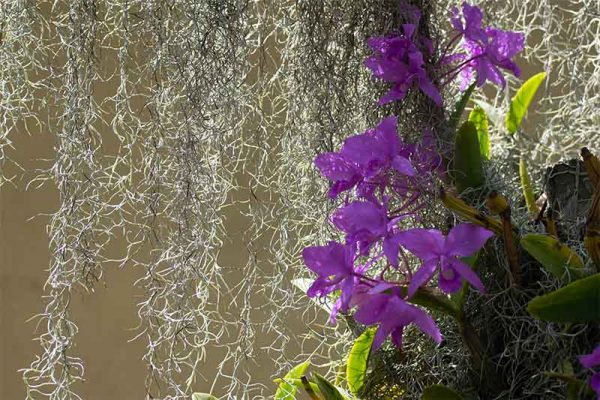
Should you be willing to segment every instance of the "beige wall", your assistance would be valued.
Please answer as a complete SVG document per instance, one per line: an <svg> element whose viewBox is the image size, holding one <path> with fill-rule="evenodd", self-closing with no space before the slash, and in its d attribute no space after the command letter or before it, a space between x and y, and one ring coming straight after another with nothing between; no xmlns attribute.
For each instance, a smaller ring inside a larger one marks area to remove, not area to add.
<svg viewBox="0 0 600 400"><path fill-rule="evenodd" d="M41 297L50 259L46 229L49 217L41 216L28 220L37 215L55 210L58 204L57 192L49 185L39 189L25 190L25 179L16 182L16 188L6 184L0 191L0 399L25 399L25 390L19 369L27 367L41 348L34 340L36 321L26 321L43 310L44 301ZM108 265L105 270L104 281L97 285L94 293L87 293L79 288L74 290L71 304L72 316L79 328L74 352L85 360L85 381L77 392L85 399L144 399L144 383L146 368L141 359L145 345L143 340L127 343L136 334L133 330L137 322L136 304L138 292L132 287L137 273L130 268L119 269L113 265ZM48 133L38 133L31 136L13 135L15 150L9 154L29 172L44 164L36 159L52 157L53 139ZM41 326L37 333L45 329Z"/></svg>

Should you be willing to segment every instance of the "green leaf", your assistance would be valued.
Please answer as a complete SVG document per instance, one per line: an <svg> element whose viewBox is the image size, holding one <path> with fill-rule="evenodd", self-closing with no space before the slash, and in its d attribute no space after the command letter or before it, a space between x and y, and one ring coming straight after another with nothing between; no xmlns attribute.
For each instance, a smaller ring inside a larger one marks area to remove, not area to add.
<svg viewBox="0 0 600 400"><path fill-rule="evenodd" d="M349 354L346 369L346 374L348 386L350 391L357 396L364 386L368 363L371 352L372 345L376 330L374 327L370 329L366 329L355 341Z"/></svg>
<svg viewBox="0 0 600 400"><path fill-rule="evenodd" d="M496 107L490 104L483 100L479 99L472 100L474 104L482 109L486 114L490 122L495 126L499 126L502 124L502 120L500 110Z"/></svg>
<svg viewBox="0 0 600 400"><path fill-rule="evenodd" d="M300 379L310 364L311 362L307 361L301 364L300 364L293 368L285 375L283 379L280 383L275 395L275 400L295 400L297 391L298 387L297 384L296 379Z"/></svg>
<svg viewBox="0 0 600 400"><path fill-rule="evenodd" d="M307 377L303 375L300 379L300 383L308 396L313 400L324 400L316 393L320 393L319 387L314 383L310 381L309 381Z"/></svg>
<svg viewBox="0 0 600 400"><path fill-rule="evenodd" d="M408 301L410 303L422 306L432 311L438 311L458 319L460 315L457 305L445 295L435 291L433 289L425 287L421 287L416 292ZM408 289L407 285L400 287L402 296L406 296Z"/></svg>
<svg viewBox="0 0 600 400"><path fill-rule="evenodd" d="M505 118L505 124L506 128L510 134L514 134L518 129L539 87L546 76L546 72L541 72L528 79L519 89L516 94L512 99L510 105L509 110Z"/></svg>
<svg viewBox="0 0 600 400"><path fill-rule="evenodd" d="M455 140L454 163L454 169L452 172L457 190L461 192L469 188L478 188L482 186L484 182L484 177L479 143L477 130L474 124L470 121L466 121L457 132Z"/></svg>
<svg viewBox="0 0 600 400"><path fill-rule="evenodd" d="M519 164L519 173L521 182L521 186L522 190L526 203L529 212L534 215L539 213L539 209L535 201L535 196L531 184L530 178L528 173L527 168L526 160L521 156Z"/></svg>
<svg viewBox="0 0 600 400"><path fill-rule="evenodd" d="M298 389L300 389L304 387L305 386L303 382L302 383L302 378L286 378L285 382L283 378L277 378L273 380L273 381L278 384L282 384L282 383L286 382L294 386ZM315 383L311 382L308 382L312 390L317 392L319 391L318 387Z"/></svg>
<svg viewBox="0 0 600 400"><path fill-rule="evenodd" d="M445 386L441 385L433 385L426 388L423 392L422 396L422 400L463 400L463 397L459 394L451 389Z"/></svg>
<svg viewBox="0 0 600 400"><path fill-rule="evenodd" d="M541 320L554 322L569 323L600 321L600 273L576 281L560 289L542 296L538 296L529 302L528 307L529 313Z"/></svg>
<svg viewBox="0 0 600 400"><path fill-rule="evenodd" d="M216 397L209 394L203 393L195 393L193 394L192 395L192 400L218 400Z"/></svg>
<svg viewBox="0 0 600 400"><path fill-rule="evenodd" d="M476 128L479 142L481 156L487 160L490 160L491 156L491 147L489 135L489 127L487 114L485 112L482 108L477 106L471 112L469 116L468 120L474 124Z"/></svg>
<svg viewBox="0 0 600 400"><path fill-rule="evenodd" d="M323 396L325 400L345 400L345 398L339 391L335 386L322 376L317 373L313 373L313 375L315 382L319 388L320 392Z"/></svg>
<svg viewBox="0 0 600 400"><path fill-rule="evenodd" d="M554 276L562 281L567 282L578 279L584 276L583 263L580 257L569 247L561 243L554 237L542 234L528 234L523 236L520 242L521 246L543 266L547 270Z"/></svg>
<svg viewBox="0 0 600 400"><path fill-rule="evenodd" d="M475 83L472 83L463 93L461 97L457 103L456 102L455 108L449 119L449 125L453 132L458 125L458 124L466 106L475 87Z"/></svg>

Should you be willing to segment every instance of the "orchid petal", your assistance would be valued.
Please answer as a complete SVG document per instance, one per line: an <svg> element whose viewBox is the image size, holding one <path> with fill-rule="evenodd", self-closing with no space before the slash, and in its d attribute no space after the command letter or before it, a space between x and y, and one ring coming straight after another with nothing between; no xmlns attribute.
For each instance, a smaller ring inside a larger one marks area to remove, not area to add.
<svg viewBox="0 0 600 400"><path fill-rule="evenodd" d="M442 338L441 333L438 327L432 317L424 311L416 307L412 306L413 316L414 314L413 321L418 328L433 339L437 344L441 344Z"/></svg>
<svg viewBox="0 0 600 400"><path fill-rule="evenodd" d="M407 297L410 298L414 295L419 288L425 284L431 279L437 268L438 259L432 259L424 262L423 264L412 277L408 287Z"/></svg>
<svg viewBox="0 0 600 400"><path fill-rule="evenodd" d="M347 275L352 273L352 257L353 251L352 247L335 242L331 242L326 246L314 246L305 248L302 253L306 266L320 276L343 275Z"/></svg>
<svg viewBox="0 0 600 400"><path fill-rule="evenodd" d="M592 368L596 366L596 365L600 365L600 345L598 345L593 351L591 354L583 355L578 357L579 361L584 367L588 368Z"/></svg>
<svg viewBox="0 0 600 400"><path fill-rule="evenodd" d="M380 317L386 306L389 299L389 295L380 294L376 295L372 295L364 296L359 305L358 310L354 313L354 318L359 322L366 325L370 325L374 324L379 321Z"/></svg>
<svg viewBox="0 0 600 400"><path fill-rule="evenodd" d="M400 326L398 327L392 331L391 336L392 341L394 345L398 348L402 348L403 330L404 326Z"/></svg>
<svg viewBox="0 0 600 400"><path fill-rule="evenodd" d="M597 398L600 399L600 373L597 373L593 374L590 380L590 385L597 395Z"/></svg>
<svg viewBox="0 0 600 400"><path fill-rule="evenodd" d="M417 173L411 162L406 158L398 155L393 158L392 162L392 166L395 170L401 174L409 176L415 176Z"/></svg>
<svg viewBox="0 0 600 400"><path fill-rule="evenodd" d="M415 228L400 232L396 236L399 243L418 257L425 260L438 257L442 253L444 246L444 238L440 231L436 230L430 230L419 228Z"/></svg>
<svg viewBox="0 0 600 400"><path fill-rule="evenodd" d="M377 349L383 344L387 337L393 329L393 327L388 325L389 324L381 323L378 328L374 337L372 347L372 351Z"/></svg>
<svg viewBox="0 0 600 400"><path fill-rule="evenodd" d="M386 237L383 242L383 251L389 263L395 268L399 267L398 257L399 249L400 245L395 236Z"/></svg>
<svg viewBox="0 0 600 400"><path fill-rule="evenodd" d="M443 252L447 255L451 256L466 257L471 255L481 249L489 238L493 236L493 233L489 230L473 224L468 224L459 224L451 229L446 239Z"/></svg>
<svg viewBox="0 0 600 400"><path fill-rule="evenodd" d="M442 264L441 269L438 281L440 289L445 293L450 294L455 293L462 288L462 281L460 276L453 268L446 264L446 265ZM450 277L448 275L449 273Z"/></svg>
<svg viewBox="0 0 600 400"><path fill-rule="evenodd" d="M485 287L480 279L470 266L458 259L453 258L448 261L453 269L464 279L475 288L484 293L486 292Z"/></svg>
<svg viewBox="0 0 600 400"><path fill-rule="evenodd" d="M443 101L440 93L437 87L426 77L421 77L419 80L419 86L422 91L435 102L438 106L442 106Z"/></svg>

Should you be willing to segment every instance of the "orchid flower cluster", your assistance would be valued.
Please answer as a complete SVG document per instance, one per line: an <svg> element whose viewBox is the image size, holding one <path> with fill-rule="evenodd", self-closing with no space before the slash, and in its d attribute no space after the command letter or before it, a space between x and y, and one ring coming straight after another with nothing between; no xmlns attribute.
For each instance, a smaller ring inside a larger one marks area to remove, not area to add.
<svg viewBox="0 0 600 400"><path fill-rule="evenodd" d="M354 317L359 323L378 326L372 348L378 348L390 334L393 343L400 348L404 328L412 323L439 344L442 339L440 331L432 317L424 310L410 303L411 298L437 275L439 289L446 294L456 293L466 282L481 292L486 291L478 275L461 259L477 253L494 233L475 224L460 224L452 228L447 235L436 229L406 228L406 221L419 221L419 211L424 209L424 194L434 186L436 178L443 177L445 170L441 156L437 153L432 132L426 132L419 144L403 144L397 131L397 118L390 115L375 128L346 139L339 151L320 154L315 158L315 165L324 177L330 181L329 198L336 199L343 194L343 204L330 216L330 222L345 235L345 242L330 241L327 245L307 247L303 252L304 263L318 276L307 291L309 297L324 297L331 294L340 294L331 311L330 321L335 322L338 312L346 313L356 307ZM523 49L523 34L482 27L482 11L464 2L461 15L457 9L451 10L451 23L455 31L437 64L432 60L435 52L431 41L418 34L419 11L412 7L412 23L403 24L401 33L392 36L369 38L368 45L375 53L365 60L365 66L372 71L374 77L393 84L391 88L379 101L380 105L403 99L409 90L418 88L438 106L442 106L442 97L438 88L444 76L461 77L460 87L465 88L476 75L476 84L482 86L487 80L500 85L505 85L500 68L519 75L519 70L511 58ZM413 274L406 251L422 260L422 265ZM392 282L386 275L391 272L403 278ZM448 71L448 66L457 61L458 65ZM431 74L441 71L443 75L436 77ZM451 47L460 43L460 51Z"/></svg>
<svg viewBox="0 0 600 400"><path fill-rule="evenodd" d="M478 7L463 3L462 8L462 16L457 7L452 8L450 21L454 31L453 36L440 52L439 60L434 60L435 51L432 41L417 34L420 15L419 10L411 6L410 18L411 22L403 25L401 34L384 37L371 37L367 43L375 53L365 60L365 65L376 78L392 83L390 90L379 100L379 104L386 104L396 100L402 100L410 89L416 86L438 106L442 106L442 97L437 86L449 84L458 76L461 90L465 90L475 77L477 86L482 87L487 80L502 87L506 84L501 69L520 77L520 70L512 59L524 49L524 35L521 33L501 30L493 27L482 27L483 13Z"/></svg>

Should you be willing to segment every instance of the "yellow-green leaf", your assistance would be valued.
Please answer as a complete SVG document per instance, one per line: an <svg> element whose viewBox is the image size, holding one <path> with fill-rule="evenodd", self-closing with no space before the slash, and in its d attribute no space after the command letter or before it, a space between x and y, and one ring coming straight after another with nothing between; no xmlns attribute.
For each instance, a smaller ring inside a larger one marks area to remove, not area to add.
<svg viewBox="0 0 600 400"><path fill-rule="evenodd" d="M313 376L315 382L319 388L320 392L323 396L325 400L345 400L345 398L335 386L325 378L317 373L314 373Z"/></svg>
<svg viewBox="0 0 600 400"><path fill-rule="evenodd" d="M473 102L475 104L482 109L483 109L491 123L496 126L500 126L502 124L502 120L499 109L483 100L479 99L474 99Z"/></svg>
<svg viewBox="0 0 600 400"><path fill-rule="evenodd" d="M371 352L372 345L376 330L377 329L371 328L365 330L355 341L349 354L346 369L347 382L350 391L357 396L364 386L368 363Z"/></svg>
<svg viewBox="0 0 600 400"><path fill-rule="evenodd" d="M441 385L433 385L426 388L423 392L422 396L422 400L463 400L463 397L453 390L445 386Z"/></svg>
<svg viewBox="0 0 600 400"><path fill-rule="evenodd" d="M301 364L300 364L293 368L285 375L283 379L280 383L275 395L275 400L295 400L298 387L295 380L300 378L304 374L310 363L307 361Z"/></svg>
<svg viewBox="0 0 600 400"><path fill-rule="evenodd" d="M520 242L521 246L543 266L547 270L554 276L562 281L567 282L578 279L584 276L583 263L580 257L569 247L561 243L554 237L542 234L528 234L523 236Z"/></svg>
<svg viewBox="0 0 600 400"><path fill-rule="evenodd" d="M518 129L539 87L546 76L546 72L541 72L528 79L519 89L516 94L512 99L510 105L509 110L505 118L505 125L509 133L511 134L515 133Z"/></svg>
<svg viewBox="0 0 600 400"><path fill-rule="evenodd" d="M519 164L519 173L521 182L521 186L522 190L526 203L529 212L534 215L539 213L539 209L535 201L535 196L531 184L530 178L527 169L527 164L525 159L521 156Z"/></svg>
<svg viewBox="0 0 600 400"><path fill-rule="evenodd" d="M218 400L216 397L209 394L203 393L195 393L193 394L192 395L192 400Z"/></svg>
<svg viewBox="0 0 600 400"><path fill-rule="evenodd" d="M484 182L484 177L477 130L474 124L470 121L466 121L457 132L455 140L454 163L454 167L452 172L457 190L461 192L469 188L478 188L482 186Z"/></svg>
<svg viewBox="0 0 600 400"><path fill-rule="evenodd" d="M477 106L471 111L468 120L475 125L479 142L480 152L481 156L487 160L491 159L491 147L489 135L489 127L487 114L485 112L481 107Z"/></svg>
<svg viewBox="0 0 600 400"><path fill-rule="evenodd" d="M600 321L600 272L591 276L576 281L562 288L545 295L539 296L530 301L528 305L528 312L540 320L563 323L572 323Z"/></svg>
<svg viewBox="0 0 600 400"><path fill-rule="evenodd" d="M458 124L466 106L472 94L475 87L475 83L472 83L463 93L461 97L457 103L456 102L455 108L450 117L449 121L449 125L452 130L455 130Z"/></svg>

